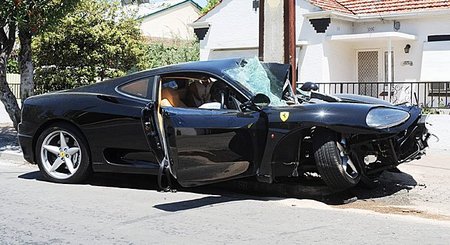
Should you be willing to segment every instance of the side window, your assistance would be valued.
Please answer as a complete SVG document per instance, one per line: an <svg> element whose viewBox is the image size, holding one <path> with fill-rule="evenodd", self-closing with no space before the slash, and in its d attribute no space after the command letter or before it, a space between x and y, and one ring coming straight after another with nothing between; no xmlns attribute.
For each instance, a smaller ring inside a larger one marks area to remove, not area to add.
<svg viewBox="0 0 450 245"><path fill-rule="evenodd" d="M127 83L119 87L119 90L130 95L148 99L151 99L151 90L153 82L153 77L149 78L140 79L129 83Z"/></svg>
<svg viewBox="0 0 450 245"><path fill-rule="evenodd" d="M176 73L164 76L162 79L161 102L162 107L200 108L198 109L224 109L239 110L240 101L243 100L241 95L234 91L226 82L206 74L198 73Z"/></svg>

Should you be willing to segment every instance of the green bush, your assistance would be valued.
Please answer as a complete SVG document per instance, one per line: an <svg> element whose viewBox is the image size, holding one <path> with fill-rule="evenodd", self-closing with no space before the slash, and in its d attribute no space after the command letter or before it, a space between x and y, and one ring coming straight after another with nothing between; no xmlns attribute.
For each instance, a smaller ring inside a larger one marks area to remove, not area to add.
<svg viewBox="0 0 450 245"><path fill-rule="evenodd" d="M20 72L19 68L19 64L17 55L17 51L15 49L9 58L7 65L7 73L12 73L19 74Z"/></svg>
<svg viewBox="0 0 450 245"><path fill-rule="evenodd" d="M35 67L35 77L36 93L41 93L63 88L68 88L93 83L97 81L122 75L140 64L144 51L144 41L141 36L138 22L133 16L123 12L118 4L107 0L81 0L75 10L63 18L60 24L38 35L33 42L34 52L33 56Z"/></svg>
<svg viewBox="0 0 450 245"><path fill-rule="evenodd" d="M201 12L204 14L208 13L208 12L221 2L221 0L208 0L207 5L203 8Z"/></svg>
<svg viewBox="0 0 450 245"><path fill-rule="evenodd" d="M62 19L61 24L37 36L33 41L35 72L35 93L37 94L76 87L89 84L109 78L122 76L128 73L181 62L199 60L199 42L188 42L174 39L170 44L162 43L146 43L140 32L139 23L133 16L123 12L117 4L107 0L82 0L75 10Z"/></svg>
<svg viewBox="0 0 450 245"><path fill-rule="evenodd" d="M199 60L199 44L196 40L191 42L186 42L179 44L173 44L153 43L148 45L143 49L145 50L143 58L139 65L141 69L148 69L167 65Z"/></svg>

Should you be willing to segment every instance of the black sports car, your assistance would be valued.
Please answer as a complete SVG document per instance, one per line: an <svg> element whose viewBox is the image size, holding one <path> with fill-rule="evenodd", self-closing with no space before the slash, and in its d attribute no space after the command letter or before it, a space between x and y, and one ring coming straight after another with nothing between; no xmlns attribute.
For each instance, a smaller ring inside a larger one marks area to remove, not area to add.
<svg viewBox="0 0 450 245"><path fill-rule="evenodd" d="M327 95L316 92L317 85L307 82L295 94L288 79L289 66L281 64L261 63L256 59L229 59L212 61L185 63L141 72L84 87L31 97L24 102L19 130L19 140L26 160L38 164L42 173L48 180L64 183L82 182L92 171L154 174L159 176L158 180L161 188L167 188L165 179L175 179L180 185L188 187L255 175L259 181L270 183L290 177L294 178L317 171L329 187L339 190L351 187L362 181L369 183L383 171L419 157L424 153L429 135L425 126L425 118L417 106L395 105L374 98L354 95Z"/></svg>

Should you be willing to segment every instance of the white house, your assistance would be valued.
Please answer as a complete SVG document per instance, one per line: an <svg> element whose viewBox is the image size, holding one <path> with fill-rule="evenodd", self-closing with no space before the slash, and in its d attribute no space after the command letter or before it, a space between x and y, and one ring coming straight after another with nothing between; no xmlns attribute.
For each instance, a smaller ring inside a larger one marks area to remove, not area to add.
<svg viewBox="0 0 450 245"><path fill-rule="evenodd" d="M299 82L311 81L328 83L333 82L387 82L450 81L450 2L443 0L417 0L413 1L395 0L386 1L372 0L359 1L339 0L296 0L296 27ZM223 0L220 4L192 24L200 40L201 56L202 60L230 57L254 57L258 55L259 11L257 1L251 0ZM368 84L359 86L359 90L366 90L365 94L382 96L378 88L375 90ZM440 83L432 89L448 90L450 83ZM410 94L419 90L408 86L404 92Z"/></svg>
<svg viewBox="0 0 450 245"><path fill-rule="evenodd" d="M137 14L141 22L140 28L143 35L151 40L177 39L188 40L196 39L190 24L201 16L201 8L197 3L192 0L166 0L164 1L143 3L138 5L128 5L126 7L132 10L137 10Z"/></svg>

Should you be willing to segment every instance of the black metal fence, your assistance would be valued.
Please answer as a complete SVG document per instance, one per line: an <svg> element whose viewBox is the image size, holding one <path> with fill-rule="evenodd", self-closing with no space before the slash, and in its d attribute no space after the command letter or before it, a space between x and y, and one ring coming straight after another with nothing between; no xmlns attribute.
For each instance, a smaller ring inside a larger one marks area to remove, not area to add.
<svg viewBox="0 0 450 245"><path fill-rule="evenodd" d="M382 99L390 102L394 104L398 104L406 102L413 104L417 104L422 107L431 108L450 108L450 82L393 82L389 83L383 82L330 82L328 83L318 83L320 92L331 94L341 94L343 93L365 95Z"/></svg>
<svg viewBox="0 0 450 245"><path fill-rule="evenodd" d="M394 104L398 104L406 102L413 104L417 104L422 107L431 108L450 108L450 82L394 82L390 83L380 82L325 82L323 83L318 83L320 92L331 94L343 94L341 93L366 95L382 99L390 102ZM12 91L16 96L18 98L20 98L20 84L9 84ZM300 88L301 84L298 85Z"/></svg>

